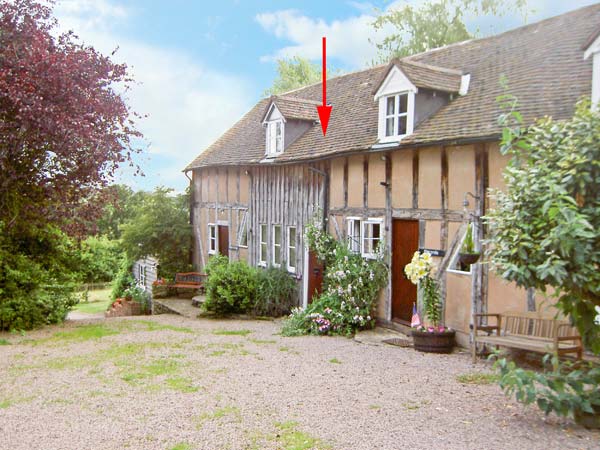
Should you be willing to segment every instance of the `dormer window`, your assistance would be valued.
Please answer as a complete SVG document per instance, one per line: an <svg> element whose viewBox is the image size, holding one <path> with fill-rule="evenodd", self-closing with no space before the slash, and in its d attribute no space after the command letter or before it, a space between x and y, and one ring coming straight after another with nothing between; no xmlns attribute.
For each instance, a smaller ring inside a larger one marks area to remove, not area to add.
<svg viewBox="0 0 600 450"><path fill-rule="evenodd" d="M283 120L273 120L268 122L267 121L266 140L267 156L277 156L283 152L284 136L284 125Z"/></svg>
<svg viewBox="0 0 600 450"><path fill-rule="evenodd" d="M386 108L385 121L385 137L401 136L405 136L407 133L408 117L408 93L394 95L385 97Z"/></svg>

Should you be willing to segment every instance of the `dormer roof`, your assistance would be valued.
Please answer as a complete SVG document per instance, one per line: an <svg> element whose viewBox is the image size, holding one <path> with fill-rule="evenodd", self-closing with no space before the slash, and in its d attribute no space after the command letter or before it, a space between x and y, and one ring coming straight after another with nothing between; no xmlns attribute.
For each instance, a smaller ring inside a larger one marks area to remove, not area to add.
<svg viewBox="0 0 600 450"><path fill-rule="evenodd" d="M267 121L275 106L285 121L291 119L310 121L317 122L319 119L316 107L321 104L317 101L310 100L289 96L271 96L269 104L265 111L261 123Z"/></svg>
<svg viewBox="0 0 600 450"><path fill-rule="evenodd" d="M395 59L390 62L383 76L377 85L373 93L376 96L392 71L396 68L400 70L415 87L450 93L459 93L461 86L461 80L465 74L461 71L427 64L405 58L406 59Z"/></svg>

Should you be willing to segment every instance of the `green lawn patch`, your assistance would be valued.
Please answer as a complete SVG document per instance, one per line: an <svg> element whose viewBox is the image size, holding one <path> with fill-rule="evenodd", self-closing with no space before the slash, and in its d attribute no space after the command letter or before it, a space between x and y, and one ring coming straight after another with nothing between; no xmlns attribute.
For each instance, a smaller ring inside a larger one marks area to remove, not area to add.
<svg viewBox="0 0 600 450"><path fill-rule="evenodd" d="M106 311L111 303L110 294L111 296L111 289L104 289L98 290L89 291L88 296L88 302L83 301L77 304L72 310L84 313L93 314L102 312Z"/></svg>
<svg viewBox="0 0 600 450"><path fill-rule="evenodd" d="M184 442L180 443L179 443L170 449L171 450L192 450L192 446L191 445Z"/></svg>
<svg viewBox="0 0 600 450"><path fill-rule="evenodd" d="M99 339L103 337L119 334L119 331L113 328L103 324L94 324L90 325L83 325L67 331L56 332L51 338L34 341L34 343L41 343L45 341L55 341L80 342L95 339Z"/></svg>
<svg viewBox="0 0 600 450"><path fill-rule="evenodd" d="M333 358L329 360L330 363L335 364L342 364L342 362L336 358Z"/></svg>
<svg viewBox="0 0 600 450"><path fill-rule="evenodd" d="M276 440L283 450L298 450L321 449L332 448L325 445L318 439L304 432L297 430L298 423L294 421L286 421L288 422L275 423L275 427L279 429L279 432L276 437Z"/></svg>
<svg viewBox="0 0 600 450"><path fill-rule="evenodd" d="M252 333L252 331L250 330L245 329L237 330L227 330L222 329L218 330L214 330L213 333L215 335L237 336L246 336Z"/></svg>
<svg viewBox="0 0 600 450"><path fill-rule="evenodd" d="M491 384L497 382L499 378L498 375L492 373L470 372L472 373L467 373L456 376L457 381L463 384L467 384L484 385Z"/></svg>
<svg viewBox="0 0 600 450"><path fill-rule="evenodd" d="M148 320L133 320L131 321L123 322L124 324L128 324L133 327L140 326L141 331L156 331L167 330L185 333L194 333L193 329L186 327L181 327L165 324L160 324L160 323Z"/></svg>
<svg viewBox="0 0 600 450"><path fill-rule="evenodd" d="M193 385L192 379L188 377L172 377L174 378L169 378L165 380L165 385L170 389L184 393L190 393L197 392L200 388Z"/></svg>
<svg viewBox="0 0 600 450"><path fill-rule="evenodd" d="M211 420L216 420L218 421L227 417L231 417L237 422L241 422L241 416L239 408L232 406L226 406L221 408L220 408L211 413L204 413L198 417L198 421L197 428L200 429L206 421Z"/></svg>
<svg viewBox="0 0 600 450"><path fill-rule="evenodd" d="M11 345L11 343L7 340L2 338L1 340L0 338L0 345Z"/></svg>
<svg viewBox="0 0 600 450"><path fill-rule="evenodd" d="M262 340L258 339L248 338L248 342L249 341L255 344L260 345L272 344L276 344L278 342L275 340Z"/></svg>

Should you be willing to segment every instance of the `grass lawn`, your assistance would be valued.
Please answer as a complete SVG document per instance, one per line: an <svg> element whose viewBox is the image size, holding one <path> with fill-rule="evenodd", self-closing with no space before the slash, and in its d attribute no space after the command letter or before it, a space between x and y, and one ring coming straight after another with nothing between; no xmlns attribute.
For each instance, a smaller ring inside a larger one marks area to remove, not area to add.
<svg viewBox="0 0 600 450"><path fill-rule="evenodd" d="M92 314L98 313L106 311L110 303L110 298L111 290L109 287L108 289L94 290L89 291L89 302L81 302L74 307L73 311Z"/></svg>

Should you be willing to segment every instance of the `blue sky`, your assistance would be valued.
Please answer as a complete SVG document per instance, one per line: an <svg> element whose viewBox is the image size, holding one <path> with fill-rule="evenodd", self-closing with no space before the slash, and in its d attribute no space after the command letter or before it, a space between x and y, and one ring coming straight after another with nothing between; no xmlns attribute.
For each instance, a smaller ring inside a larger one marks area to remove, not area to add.
<svg viewBox="0 0 600 450"><path fill-rule="evenodd" d="M124 172L117 181L127 183L135 189L152 189L160 184L181 191L189 184L181 169L239 119L260 98L275 76L276 58L298 55L320 62L320 36L328 36L328 64L347 71L365 68L376 56L376 48L369 40L380 41L388 30L375 32L371 25L376 13L375 9L384 10L408 3L404 1L257 1L230 0L212 1L173 0L60 0L54 11L62 29L73 29L81 39L104 53L109 53L119 47L114 59L129 65L138 84L126 94L133 109L148 117L140 121L139 128L145 135L144 152L136 160L147 176L137 177ZM591 0L529 0L529 23L597 2ZM524 23L524 19L514 14L498 18L468 19L467 24L471 31L480 30L481 34L492 34L516 27ZM410 0L413 5L424 0Z"/></svg>

